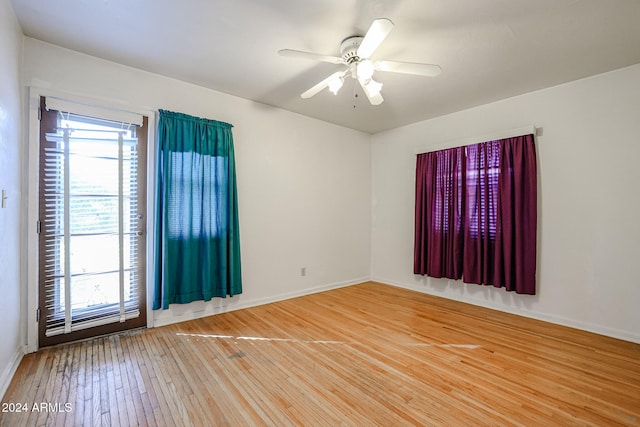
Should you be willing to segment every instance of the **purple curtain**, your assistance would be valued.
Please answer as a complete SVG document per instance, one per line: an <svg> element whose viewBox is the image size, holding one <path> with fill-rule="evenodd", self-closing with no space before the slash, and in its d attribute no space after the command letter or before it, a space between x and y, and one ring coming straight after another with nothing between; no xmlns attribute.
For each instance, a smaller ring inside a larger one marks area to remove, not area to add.
<svg viewBox="0 0 640 427"><path fill-rule="evenodd" d="M433 277L445 277L459 280L462 276L462 247L463 239L462 230L464 189L462 177L465 173L464 149L460 147L417 155L417 169L416 194L414 274L426 274Z"/></svg>
<svg viewBox="0 0 640 427"><path fill-rule="evenodd" d="M535 294L537 203L537 168L533 134L418 155L416 174L416 199L414 273L456 279L462 277L464 282L491 285L524 294ZM439 218L445 218L451 222L443 223ZM454 224L454 227L443 227L443 224ZM453 156L459 163L450 163Z"/></svg>

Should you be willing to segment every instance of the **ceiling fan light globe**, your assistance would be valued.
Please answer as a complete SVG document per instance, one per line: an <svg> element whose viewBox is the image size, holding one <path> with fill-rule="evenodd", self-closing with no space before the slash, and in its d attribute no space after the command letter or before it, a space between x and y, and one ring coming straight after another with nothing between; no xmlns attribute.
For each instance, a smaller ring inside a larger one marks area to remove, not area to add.
<svg viewBox="0 0 640 427"><path fill-rule="evenodd" d="M335 78L331 78L328 82L328 87L330 92L336 95L343 85L344 79L345 78L341 77L336 76Z"/></svg>
<svg viewBox="0 0 640 427"><path fill-rule="evenodd" d="M361 60L357 65L357 78L364 81L370 80L372 78L374 71L374 64L369 60Z"/></svg>

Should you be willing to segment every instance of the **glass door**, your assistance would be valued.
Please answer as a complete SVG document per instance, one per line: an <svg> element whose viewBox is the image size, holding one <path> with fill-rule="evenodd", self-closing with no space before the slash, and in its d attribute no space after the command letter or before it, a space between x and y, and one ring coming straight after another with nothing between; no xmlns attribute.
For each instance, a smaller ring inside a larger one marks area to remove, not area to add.
<svg viewBox="0 0 640 427"><path fill-rule="evenodd" d="M76 340L146 325L145 266L146 230L146 158L147 120L145 116L142 126L47 109L42 105L40 140L39 301L39 347Z"/></svg>

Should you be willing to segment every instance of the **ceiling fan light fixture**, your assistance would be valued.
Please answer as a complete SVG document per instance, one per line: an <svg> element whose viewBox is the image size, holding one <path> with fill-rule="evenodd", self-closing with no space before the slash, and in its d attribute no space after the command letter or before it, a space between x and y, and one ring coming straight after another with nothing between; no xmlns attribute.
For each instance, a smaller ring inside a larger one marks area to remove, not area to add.
<svg viewBox="0 0 640 427"><path fill-rule="evenodd" d="M357 63L357 78L364 81L368 81L372 78L374 71L374 64L370 60L366 59L361 61Z"/></svg>
<svg viewBox="0 0 640 427"><path fill-rule="evenodd" d="M334 76L328 81L328 85L329 91L336 95L343 85L344 81L344 77L338 76Z"/></svg>

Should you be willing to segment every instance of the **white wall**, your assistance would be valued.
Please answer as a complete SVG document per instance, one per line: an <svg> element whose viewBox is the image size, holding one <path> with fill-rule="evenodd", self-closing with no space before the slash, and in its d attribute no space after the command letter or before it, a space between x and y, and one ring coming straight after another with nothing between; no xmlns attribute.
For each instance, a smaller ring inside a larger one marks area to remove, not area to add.
<svg viewBox="0 0 640 427"><path fill-rule="evenodd" d="M370 271L370 229L371 171L369 135L193 85L70 51L25 37L24 84L97 99L126 108L130 106L152 110L165 109L233 123L238 184L243 280L243 295L231 298L214 300L208 303L197 302L154 313L155 324L159 325L359 282L368 280ZM300 274L301 267L306 267L306 277Z"/></svg>
<svg viewBox="0 0 640 427"><path fill-rule="evenodd" d="M372 279L470 303L551 321L633 341L640 342L640 168L640 64L616 71L396 129L373 137L373 200ZM520 296L500 289L412 275L415 163L414 147L430 146L436 148L447 141L530 125L542 128L542 135L537 138L539 170L538 291L537 296Z"/></svg>
<svg viewBox="0 0 640 427"><path fill-rule="evenodd" d="M2 330L0 341L0 398L3 395L23 354L23 337L21 323L20 255L21 251L21 186L22 182L20 166L22 161L21 134L21 101L20 92L22 49L22 33L8 0L0 0L0 193L3 188L8 198L5 202L5 208L0 208L0 296L4 305L0 312L0 323Z"/></svg>

